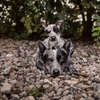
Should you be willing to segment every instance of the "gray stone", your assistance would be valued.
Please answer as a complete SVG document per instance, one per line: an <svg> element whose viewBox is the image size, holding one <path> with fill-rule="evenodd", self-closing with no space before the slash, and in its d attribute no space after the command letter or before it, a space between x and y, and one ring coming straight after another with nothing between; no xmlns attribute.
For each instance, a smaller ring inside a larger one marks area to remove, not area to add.
<svg viewBox="0 0 100 100"><path fill-rule="evenodd" d="M87 100L85 98L81 98L78 100Z"/></svg>
<svg viewBox="0 0 100 100"><path fill-rule="evenodd" d="M92 97L87 97L86 100L96 100Z"/></svg>
<svg viewBox="0 0 100 100"><path fill-rule="evenodd" d="M2 94L0 92L0 99L2 99Z"/></svg>
<svg viewBox="0 0 100 100"><path fill-rule="evenodd" d="M94 92L95 91L99 91L100 89L100 84L98 83L99 84L94 84L93 87Z"/></svg>
<svg viewBox="0 0 100 100"><path fill-rule="evenodd" d="M28 96L25 100L34 100L36 99L32 96Z"/></svg>
<svg viewBox="0 0 100 100"><path fill-rule="evenodd" d="M48 97L52 97L54 95L54 91L53 91L49 93L47 93Z"/></svg>
<svg viewBox="0 0 100 100"><path fill-rule="evenodd" d="M10 69L12 68L8 67L10 68L6 68L4 71L5 76L6 75L10 73Z"/></svg>
<svg viewBox="0 0 100 100"><path fill-rule="evenodd" d="M13 100L20 100L20 97L16 94L14 95L13 96Z"/></svg>
<svg viewBox="0 0 100 100"><path fill-rule="evenodd" d="M5 82L1 88L1 93L7 94L11 92L11 87L12 89L11 84L7 83L6 84Z"/></svg>
<svg viewBox="0 0 100 100"><path fill-rule="evenodd" d="M26 97L27 95L27 93L25 92L23 92L19 94L21 98L22 97Z"/></svg>
<svg viewBox="0 0 100 100"><path fill-rule="evenodd" d="M75 94L75 100L78 100L83 97L82 94Z"/></svg>
<svg viewBox="0 0 100 100"><path fill-rule="evenodd" d="M14 55L12 54L7 54L6 57L12 57Z"/></svg>
<svg viewBox="0 0 100 100"><path fill-rule="evenodd" d="M94 97L96 100L100 100L100 91L94 93Z"/></svg>
<svg viewBox="0 0 100 100"><path fill-rule="evenodd" d="M51 84L53 83L48 80L48 79L44 79L44 83L48 83Z"/></svg>
<svg viewBox="0 0 100 100"><path fill-rule="evenodd" d="M97 74L97 76L95 76L94 81L100 83L100 78Z"/></svg>

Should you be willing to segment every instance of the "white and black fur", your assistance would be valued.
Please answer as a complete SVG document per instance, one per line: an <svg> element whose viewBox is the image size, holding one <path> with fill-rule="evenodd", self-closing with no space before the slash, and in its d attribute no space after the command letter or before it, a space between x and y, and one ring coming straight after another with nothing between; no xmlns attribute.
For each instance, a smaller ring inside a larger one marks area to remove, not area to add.
<svg viewBox="0 0 100 100"><path fill-rule="evenodd" d="M39 51L40 54L39 55L41 61L44 67L43 67L46 71L46 72L51 74L49 75L56 77L54 76L58 76L60 75L65 71L66 71L67 68L69 70L71 74L77 74L78 76L78 72L74 67L69 55L70 51L70 42L71 42L69 38L68 42L67 40L62 47L58 49L52 49L54 50L47 49L43 43L39 41L38 43Z"/></svg>

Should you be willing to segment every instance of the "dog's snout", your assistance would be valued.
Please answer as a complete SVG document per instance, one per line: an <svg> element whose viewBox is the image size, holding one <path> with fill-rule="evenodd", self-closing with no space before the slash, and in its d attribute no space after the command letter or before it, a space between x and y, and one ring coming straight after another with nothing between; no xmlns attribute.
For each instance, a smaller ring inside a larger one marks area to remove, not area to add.
<svg viewBox="0 0 100 100"><path fill-rule="evenodd" d="M58 69L54 69L53 72L54 77L55 76L59 76L60 72Z"/></svg>
<svg viewBox="0 0 100 100"><path fill-rule="evenodd" d="M54 36L52 36L51 39L51 41L55 41L56 37Z"/></svg>

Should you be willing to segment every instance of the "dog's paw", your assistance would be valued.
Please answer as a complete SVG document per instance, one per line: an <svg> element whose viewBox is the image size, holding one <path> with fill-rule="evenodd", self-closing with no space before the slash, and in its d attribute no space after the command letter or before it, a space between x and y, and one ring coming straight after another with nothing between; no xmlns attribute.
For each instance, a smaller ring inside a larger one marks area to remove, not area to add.
<svg viewBox="0 0 100 100"><path fill-rule="evenodd" d="M73 67L74 68L69 68L70 74L73 75L71 74L78 75L79 75L79 72Z"/></svg>
<svg viewBox="0 0 100 100"><path fill-rule="evenodd" d="M65 67L63 71L64 72L66 73L69 72L67 67Z"/></svg>

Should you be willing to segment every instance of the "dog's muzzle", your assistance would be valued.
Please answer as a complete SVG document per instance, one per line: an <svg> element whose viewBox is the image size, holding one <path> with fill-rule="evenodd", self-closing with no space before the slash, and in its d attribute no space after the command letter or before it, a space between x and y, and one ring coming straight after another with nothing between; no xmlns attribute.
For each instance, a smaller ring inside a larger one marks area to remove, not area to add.
<svg viewBox="0 0 100 100"><path fill-rule="evenodd" d="M51 41L55 41L56 39L55 35L54 37L53 35L51 38Z"/></svg>

